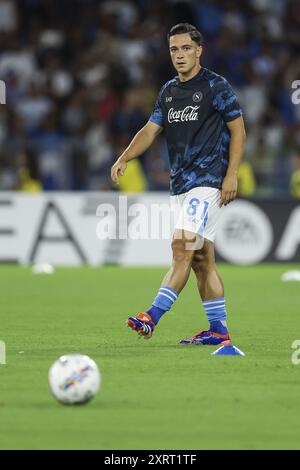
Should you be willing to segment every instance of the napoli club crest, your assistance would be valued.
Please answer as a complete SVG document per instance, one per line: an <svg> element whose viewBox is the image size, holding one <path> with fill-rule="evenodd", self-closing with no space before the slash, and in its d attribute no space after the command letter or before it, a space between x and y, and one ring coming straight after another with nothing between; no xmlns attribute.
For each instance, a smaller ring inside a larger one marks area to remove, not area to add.
<svg viewBox="0 0 300 470"><path fill-rule="evenodd" d="M203 99L203 93L200 91L194 93L192 98L194 102L198 103L199 102Z"/></svg>

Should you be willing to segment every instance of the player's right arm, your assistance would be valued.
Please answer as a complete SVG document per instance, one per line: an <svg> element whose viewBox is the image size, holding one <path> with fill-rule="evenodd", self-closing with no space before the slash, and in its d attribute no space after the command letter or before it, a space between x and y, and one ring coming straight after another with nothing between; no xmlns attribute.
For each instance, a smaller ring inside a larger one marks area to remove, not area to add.
<svg viewBox="0 0 300 470"><path fill-rule="evenodd" d="M128 146L122 154L114 164L111 169L111 176L112 180L115 184L119 184L119 176L123 176L127 166L127 162L141 155L150 147L157 135L159 135L163 128L150 120L149 120L145 126L136 134Z"/></svg>

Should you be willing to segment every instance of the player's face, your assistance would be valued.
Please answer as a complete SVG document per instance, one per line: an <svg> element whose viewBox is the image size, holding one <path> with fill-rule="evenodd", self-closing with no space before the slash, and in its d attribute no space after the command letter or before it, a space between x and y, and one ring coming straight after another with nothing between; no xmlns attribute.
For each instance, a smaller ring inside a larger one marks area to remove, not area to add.
<svg viewBox="0 0 300 470"><path fill-rule="evenodd" d="M194 68L199 65L199 60L202 51L202 47L197 45L197 43L193 41L188 33L184 33L176 35L170 37L169 42L169 46L170 54L173 65L179 74L187 74Z"/></svg>

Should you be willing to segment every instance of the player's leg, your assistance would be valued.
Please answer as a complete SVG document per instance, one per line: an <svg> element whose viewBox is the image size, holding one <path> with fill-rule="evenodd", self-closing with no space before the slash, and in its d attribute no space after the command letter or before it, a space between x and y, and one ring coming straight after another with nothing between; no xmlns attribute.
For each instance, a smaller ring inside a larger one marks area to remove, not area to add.
<svg viewBox="0 0 300 470"><path fill-rule="evenodd" d="M172 265L163 280L162 285L168 286L179 294L184 287L189 277L196 248L197 248L198 238L195 233L180 229L175 229L172 244Z"/></svg>
<svg viewBox="0 0 300 470"><path fill-rule="evenodd" d="M136 317L129 317L127 323L129 327L136 331L143 337L150 338L156 325L164 314L169 311L181 291L184 287L189 277L198 238L194 233L185 231L177 228L174 233L172 244L172 252L173 256L171 268L165 276L158 292L150 308L143 313L138 314Z"/></svg>
<svg viewBox="0 0 300 470"><path fill-rule="evenodd" d="M196 276L197 284L202 301L202 303L210 324L209 330L198 333L191 338L182 341L182 344L219 344L230 339L227 328L226 313L223 282L217 270L215 259L214 244L206 239L201 250L195 251L192 264L192 268Z"/></svg>
<svg viewBox="0 0 300 470"><path fill-rule="evenodd" d="M214 244L206 239L202 249L195 251L192 263L192 268L196 277L199 293L203 302L216 298L224 297L224 287L222 279L217 270L215 259L215 255Z"/></svg>

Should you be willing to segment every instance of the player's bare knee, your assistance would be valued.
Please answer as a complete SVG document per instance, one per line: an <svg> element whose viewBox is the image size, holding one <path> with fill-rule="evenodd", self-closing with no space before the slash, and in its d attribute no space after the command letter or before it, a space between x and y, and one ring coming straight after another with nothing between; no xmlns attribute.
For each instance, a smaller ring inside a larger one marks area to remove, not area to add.
<svg viewBox="0 0 300 470"><path fill-rule="evenodd" d="M172 242L173 261L181 263L184 263L191 264L193 258L194 252L186 249L186 241L183 237L182 239L174 239Z"/></svg>
<svg viewBox="0 0 300 470"><path fill-rule="evenodd" d="M202 273L206 270L206 263L202 262L204 261L198 257L196 258L197 259L193 258L192 264L191 266L196 275L200 275Z"/></svg>
<svg viewBox="0 0 300 470"><path fill-rule="evenodd" d="M194 254L192 262L192 268L196 275L201 274L206 272L210 269L211 263L211 256L210 256L208 251L204 247L203 249L196 252Z"/></svg>

